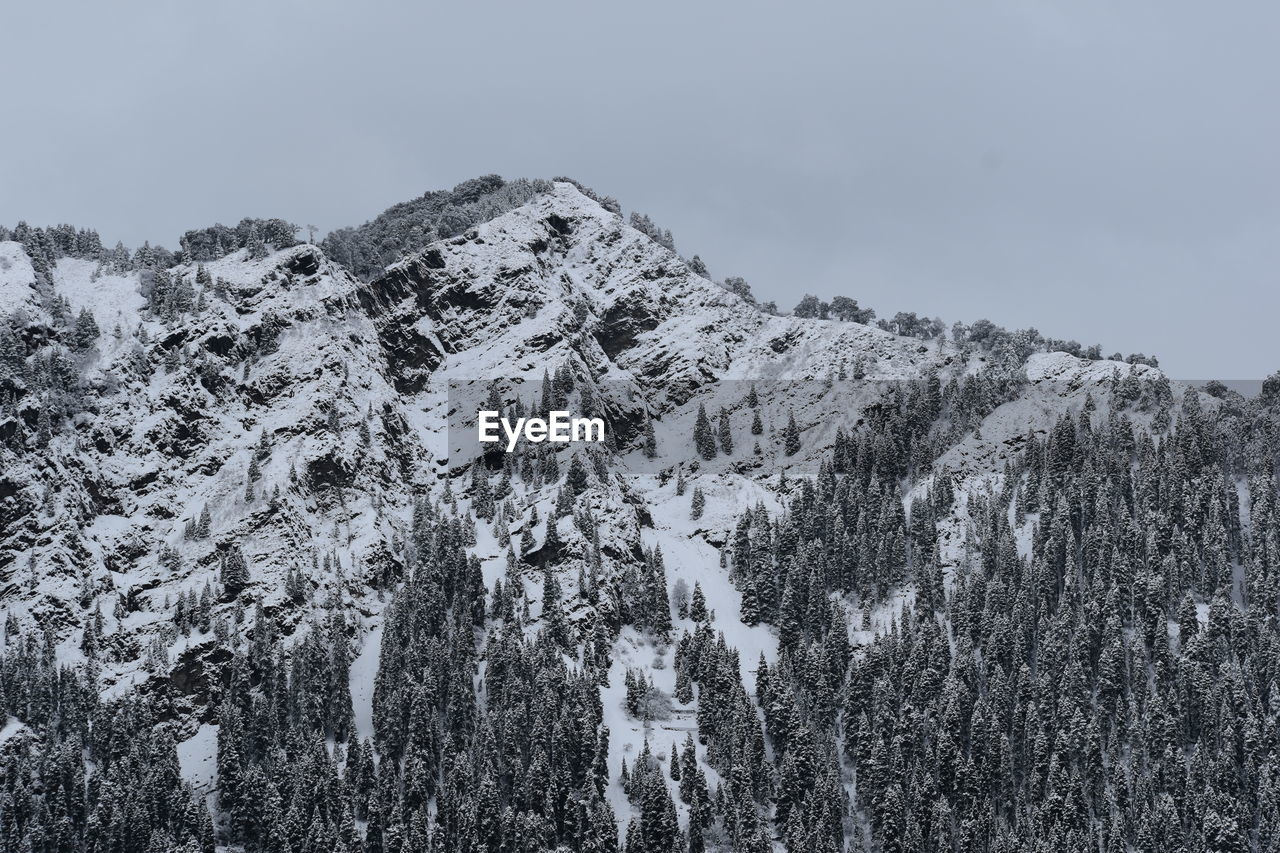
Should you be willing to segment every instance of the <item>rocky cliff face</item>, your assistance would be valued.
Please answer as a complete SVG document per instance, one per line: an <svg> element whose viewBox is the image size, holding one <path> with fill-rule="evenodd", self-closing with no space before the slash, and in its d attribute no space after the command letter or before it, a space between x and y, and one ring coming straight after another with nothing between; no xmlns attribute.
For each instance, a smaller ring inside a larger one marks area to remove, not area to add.
<svg viewBox="0 0 1280 853"><path fill-rule="evenodd" d="M397 404L386 355L373 322L362 309L355 280L306 245L258 261L233 256L207 266L217 285L200 293L205 306L163 322L141 308L138 275L91 278L86 264L64 259L52 273L52 289L76 311L87 306L103 331L95 347L74 357L80 375L75 416L33 452L5 454L1 564L10 614L56 631L74 660L80 631L89 613L102 612L117 652L102 674L104 686L134 681L142 664L138 653L169 624L177 598L218 580L220 562L232 546L242 549L253 568L250 601L278 612L288 626L304 621L308 607L286 606L285 579L290 572L307 571L318 597L339 592L360 608L363 593L357 582L340 592L336 573L311 572L312 563L340 547L347 575L394 569L389 541L412 494L422 447ZM48 392L24 396L16 408L26 431L37 428L39 406L55 404ZM27 328L57 325L42 312L32 311ZM185 532L205 514L209 528L194 537ZM173 275L194 277L195 269L177 269ZM181 649L178 659L199 650Z"/></svg>

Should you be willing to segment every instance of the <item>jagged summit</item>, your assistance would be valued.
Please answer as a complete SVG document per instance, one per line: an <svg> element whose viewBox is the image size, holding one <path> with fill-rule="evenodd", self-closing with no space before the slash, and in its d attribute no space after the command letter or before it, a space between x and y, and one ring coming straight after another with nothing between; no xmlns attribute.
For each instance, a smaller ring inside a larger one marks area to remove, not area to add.
<svg viewBox="0 0 1280 853"><path fill-rule="evenodd" d="M573 354L596 378L632 380L657 395L683 401L697 387L720 378L819 378L862 355L874 357L873 374L887 378L919 375L922 364L947 361L955 353L941 346L941 358L928 357L928 347L861 324L771 316L692 270L689 263L570 185L562 181L525 205L404 259L370 284L369 300L379 313L382 332L412 343L411 351L424 353L425 362L402 380L420 388L422 375L440 368L452 376L472 378L514 378L540 372L547 362Z"/></svg>

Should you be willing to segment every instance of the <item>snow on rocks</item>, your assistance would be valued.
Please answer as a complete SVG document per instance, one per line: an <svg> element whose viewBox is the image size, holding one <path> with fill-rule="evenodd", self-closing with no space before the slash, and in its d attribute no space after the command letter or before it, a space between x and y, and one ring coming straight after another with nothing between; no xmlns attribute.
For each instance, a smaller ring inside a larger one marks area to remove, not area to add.
<svg viewBox="0 0 1280 853"><path fill-rule="evenodd" d="M852 433L896 381L972 374L977 362L941 339L925 342L857 323L770 316L707 278L566 182L520 207L406 258L366 285L307 243L254 259L243 249L202 265L218 291L203 292L204 308L163 320L147 307L140 274L107 274L90 261L63 259L52 270L53 291L94 315L103 335L79 366L91 389L73 430L56 435L40 454L5 459L18 516L0 527L0 560L9 610L57 630L68 659L75 657L85 621L97 610L123 649L144 649L171 627L175 599L216 582L222 555L235 544L251 564L249 589L217 605L225 613L261 606L291 632L307 631L308 619L328 601L343 603L358 622L350 678L357 733L369 737L384 603L367 582L370 571L396 562L416 497L439 496L441 479L463 474L470 460L448 436L452 385L499 380L508 395L568 362L577 381L594 387L620 433L607 478L593 476L588 495L604 549L614 561L634 560L637 545L662 549L669 584L700 585L727 643L739 651L744 684L751 692L758 659L777 660L775 631L739 621L740 597L719 557L740 512L759 503L779 513L778 476L812 476L841 429ZM996 409L940 457L939 468L957 477L957 503L943 530L943 560L952 565L962 557L961 519L968 491L988 488L1030 429L1042 431L1117 378L1163 379L1154 367L1036 353L1025 365L1030 391ZM194 634L171 644L167 673L148 668L142 654L121 653L102 668L102 686L109 694L166 674L191 695L191 716L179 751L184 775L202 791L210 788L216 731L207 707L211 638ZM668 693L674 688L673 648L627 627L617 640L609 687L601 692L611 736L611 776L648 741L663 756L695 723L692 705L648 726L624 714L623 677L628 667L640 669ZM0 243L0 307L46 323L33 266L19 243ZM725 410L735 452L697 460L690 437L700 406L712 419ZM475 548L489 589L505 572L506 544L481 522ZM523 498L508 531L518 538L535 504L542 519L553 516L554 485ZM912 600L910 587L872 612L870 629L850 632L855 642L867 642ZM285 580L300 572L314 594L302 604L286 596ZM803 435L801 451L787 456L780 437L791 416ZM570 519L560 521L567 554L581 556L584 541ZM657 444L654 459L639 450L644 419L651 417ZM756 436L746 398L754 385L763 430ZM689 518L694 487L707 498L701 518ZM619 815L630 808L615 782L609 795ZM568 591L577 567L572 558L562 569ZM198 266L186 263L171 273L193 279ZM209 531L188 535L207 509ZM689 492L675 495L677 476L687 477ZM674 636L693 625L677 618Z"/></svg>

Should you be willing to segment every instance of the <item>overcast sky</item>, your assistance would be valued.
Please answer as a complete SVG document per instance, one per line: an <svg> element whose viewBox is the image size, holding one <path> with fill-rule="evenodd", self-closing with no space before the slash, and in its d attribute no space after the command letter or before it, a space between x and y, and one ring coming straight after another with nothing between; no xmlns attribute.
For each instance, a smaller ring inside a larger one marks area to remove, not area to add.
<svg viewBox="0 0 1280 853"><path fill-rule="evenodd" d="M683 255L701 254L716 277L743 275L759 296L789 308L806 292L851 295L885 315L904 309L968 321L981 317L1117 350L1154 352L1176 377L1257 378L1280 368L1280 3L1151 0L789 2L499 3L174 2L171 1L8 3L0 33L0 222L96 226L104 240L174 244L185 228L274 215L325 229L365 221L390 204L483 173L535 177L569 174L671 228Z"/></svg>

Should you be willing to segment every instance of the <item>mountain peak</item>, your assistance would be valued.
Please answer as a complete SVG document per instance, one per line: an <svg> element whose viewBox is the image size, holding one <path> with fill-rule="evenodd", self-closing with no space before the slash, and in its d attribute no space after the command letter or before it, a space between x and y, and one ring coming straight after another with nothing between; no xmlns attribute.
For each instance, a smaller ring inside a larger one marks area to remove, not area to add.
<svg viewBox="0 0 1280 853"><path fill-rule="evenodd" d="M848 319L772 315L701 274L647 218L624 219L612 204L572 183L491 180L415 200L396 215L436 217L406 238L396 216L331 240L271 250L260 234L221 256L175 265L116 257L49 257L0 242L0 297L12 311L0 325L0 577L13 631L43 630L51 661L81 668L86 688L108 698L136 691L158 699L154 719L178 741L184 776L243 824L235 774L272 766L245 731L288 710L289 744L372 740L335 761L288 760L356 778L435 759L434 747L407 758L401 723L485 714L488 732L529 714L600 715L581 730L583 774L573 785L627 814L635 779L657 792L674 754L646 749L656 721L692 733L679 772L741 775L723 756L751 752L761 793L801 765L723 737L740 732L786 750L774 697L802 684L793 708L829 709L811 722L835 737L836 685L854 702L884 680L858 662L892 632L960 661L948 684L969 683L973 632L1012 587L1025 615L1093 594L1078 576L1164 595L1161 581L1129 582L1157 569L1204 574L1203 590L1228 589L1233 576L1222 549L1243 548L1221 513L1239 510L1240 483L1226 483L1207 418L1233 429L1227 405L1190 406L1186 440L1167 441L1181 391L1149 365L1081 359L984 325L979 336L908 336ZM578 448L526 440L504 455L479 452L473 396L513 414L577 407L608 423L607 440ZM507 704L516 680L574 687L547 707ZM485 740L460 723L449 741L488 767ZM1154 620L1133 636L1164 639L1166 617L1154 599L1129 618ZM374 235L404 236L410 249L384 270ZM56 731L26 705L8 735ZM1092 617L1078 612L1018 635L1039 636ZM1076 538L1075 528L1110 512L1123 519ZM938 720L959 707L936 694L925 695ZM1108 605L1110 636L1124 643L1117 606ZM761 811L756 847L767 846L771 814ZM797 672L828 667L833 677L797 681ZM1090 489L1086 513L1060 510ZM738 814L761 801L743 786ZM1153 516L1198 512L1187 524ZM618 783L624 754L634 782ZM679 813L688 827L696 791ZM1005 642L992 655L1023 654Z"/></svg>

